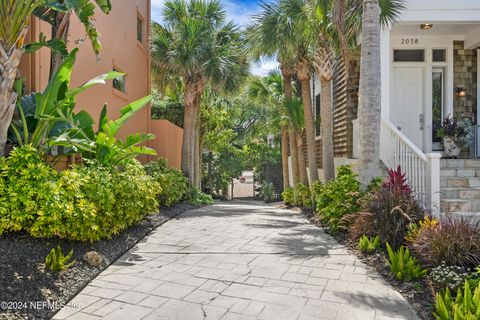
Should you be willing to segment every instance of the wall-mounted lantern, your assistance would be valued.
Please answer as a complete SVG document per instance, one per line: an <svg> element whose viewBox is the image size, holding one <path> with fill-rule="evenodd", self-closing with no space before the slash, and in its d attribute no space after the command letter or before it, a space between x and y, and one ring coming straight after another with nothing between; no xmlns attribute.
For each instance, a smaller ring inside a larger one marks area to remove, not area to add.
<svg viewBox="0 0 480 320"><path fill-rule="evenodd" d="M466 91L465 87L461 86L460 86L456 88L456 92L458 97L465 97L466 95Z"/></svg>
<svg viewBox="0 0 480 320"><path fill-rule="evenodd" d="M433 25L433 24L428 23L424 23L420 25L420 29L423 30L428 30L432 29Z"/></svg>

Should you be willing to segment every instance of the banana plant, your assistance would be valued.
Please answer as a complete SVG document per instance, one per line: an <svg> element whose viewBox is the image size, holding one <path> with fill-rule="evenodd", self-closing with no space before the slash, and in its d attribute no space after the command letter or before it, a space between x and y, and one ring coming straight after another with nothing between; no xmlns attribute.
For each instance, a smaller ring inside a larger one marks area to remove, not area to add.
<svg viewBox="0 0 480 320"><path fill-rule="evenodd" d="M91 122L91 126L86 128L81 126L78 126L66 131L61 135L50 140L50 146L63 146L75 152L81 152L84 158L97 161L103 166L112 168L140 155L157 155L154 149L141 145L147 141L155 138L154 134L134 133L129 135L123 140L116 138L118 132L126 122L151 101L151 96L146 96L127 105L120 110L121 115L117 120L108 120L106 104L103 108L100 117L98 131L92 135L93 129L93 122Z"/></svg>
<svg viewBox="0 0 480 320"><path fill-rule="evenodd" d="M35 15L52 26L52 41L67 43L71 13L75 13L78 18L85 28L86 35L90 40L93 49L98 59L100 58L100 54L102 47L99 40L100 36L93 23L96 6L97 5L103 13L108 14L111 10L112 6L110 0L57 0L44 0L45 4L34 11ZM65 57L59 51L52 51L50 74L51 78Z"/></svg>
<svg viewBox="0 0 480 320"><path fill-rule="evenodd" d="M109 120L107 116L107 106L103 107L99 121L99 127L96 133L94 129L94 121L88 112L83 110L79 112L74 111L76 95L98 84L105 84L107 80L112 80L124 74L112 71L92 79L77 88L69 88L70 80L78 49L74 49L66 58L56 72L43 92L23 97L17 105L20 119L13 123L11 127L18 145L30 144L42 153L49 151L52 147L59 146L66 148L66 153L83 153L85 158L96 159L105 165L114 166L125 160L144 154L152 155L156 154L154 150L140 145L146 141L156 137L151 134L131 134L123 141L115 137L118 132L127 121L150 102L151 96L142 98L127 105L120 110L121 116L115 120Z"/></svg>

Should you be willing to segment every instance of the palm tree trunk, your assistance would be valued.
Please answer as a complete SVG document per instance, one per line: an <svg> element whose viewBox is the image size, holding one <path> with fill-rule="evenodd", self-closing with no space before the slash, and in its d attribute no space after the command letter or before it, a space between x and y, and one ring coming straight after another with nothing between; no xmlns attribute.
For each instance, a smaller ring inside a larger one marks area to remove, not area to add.
<svg viewBox="0 0 480 320"><path fill-rule="evenodd" d="M195 161L194 159L195 166L194 171L195 169L195 187L200 190L201 188L201 158L202 154L201 147L201 122L200 101L201 97L197 93L197 97L195 102L196 114L195 138Z"/></svg>
<svg viewBox="0 0 480 320"><path fill-rule="evenodd" d="M335 179L334 151L333 144L333 116L331 82L332 77L329 77L330 80L321 78L321 112L320 116L321 120L322 155L324 179L324 182Z"/></svg>
<svg viewBox="0 0 480 320"><path fill-rule="evenodd" d="M62 40L67 44L68 39L68 35L70 24L70 12L64 13L60 12L56 12L55 23L52 27L52 39L58 39ZM50 74L49 79L51 79L60 66L64 60L63 56L59 53L51 50L51 55Z"/></svg>
<svg viewBox="0 0 480 320"><path fill-rule="evenodd" d="M378 0L364 0L364 10L362 20L362 36L360 77L359 100L360 153L359 166L359 176L361 183L365 186L374 178L380 174L380 161L379 152L380 136L381 114L381 83L380 50L380 9Z"/></svg>
<svg viewBox="0 0 480 320"><path fill-rule="evenodd" d="M297 150L298 158L298 166L299 170L300 180L304 185L308 186L309 184L306 166L306 162L304 152L304 145L303 140L302 133L298 132L297 134L296 141Z"/></svg>
<svg viewBox="0 0 480 320"><path fill-rule="evenodd" d="M182 153L181 166L183 174L188 178L190 186L194 186L193 175L191 172L191 165L193 158L193 151L191 143L192 141L192 132L194 129L194 111L195 88L193 84L186 82L184 90L184 123L183 130Z"/></svg>
<svg viewBox="0 0 480 320"><path fill-rule="evenodd" d="M315 129L314 119L312 109L310 82L311 77L310 72L310 64L307 60L303 60L297 63L297 74L301 84L302 98L304 109L305 128L307 145L307 154L309 171L310 185L314 185L312 184L319 179L316 157Z"/></svg>
<svg viewBox="0 0 480 320"><path fill-rule="evenodd" d="M25 27L22 31L17 41L17 43L13 49L9 50L0 45L0 157L4 156L8 133L15 109L17 98L17 94L13 88L16 79L21 58L24 52L23 47L23 41L29 29Z"/></svg>
<svg viewBox="0 0 480 320"><path fill-rule="evenodd" d="M282 165L283 185L284 189L288 187L289 185L289 177L288 156L288 129L286 125L282 125L281 130L281 145Z"/></svg>
<svg viewBox="0 0 480 320"><path fill-rule="evenodd" d="M298 154L298 150L296 147L296 130L292 128L290 128L289 133L289 141L291 157L292 175L292 182L293 186L294 186L300 182L300 174L299 167Z"/></svg>
<svg viewBox="0 0 480 320"><path fill-rule="evenodd" d="M293 140L289 135L288 126L282 126L282 143L281 147L282 157L282 164L283 182L284 188L290 186L289 176L288 153L288 143ZM283 88L286 100L292 100L292 74L293 72L292 67L284 64L281 64L282 77L283 81ZM292 155L292 163L296 169L292 168L293 175L295 175L295 169L298 173L298 164L293 161L293 152ZM298 174L297 177L297 181L298 181ZM293 184L295 185L295 181Z"/></svg>

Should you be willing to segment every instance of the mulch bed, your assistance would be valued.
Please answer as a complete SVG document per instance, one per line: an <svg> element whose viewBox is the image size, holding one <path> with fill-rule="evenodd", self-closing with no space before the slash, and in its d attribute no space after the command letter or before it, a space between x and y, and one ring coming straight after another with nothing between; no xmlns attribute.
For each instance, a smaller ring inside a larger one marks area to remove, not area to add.
<svg viewBox="0 0 480 320"><path fill-rule="evenodd" d="M0 319L50 319L54 314L103 270L131 248L139 241L160 225L184 212L199 207L181 203L168 208L161 208L160 213L146 216L140 223L131 227L109 240L103 240L93 243L74 242L60 239L36 239L24 233L3 234L0 238ZM76 262L69 270L58 273L45 270L44 264L45 258L52 248L56 247L60 245L64 254L73 249ZM88 251L96 251L104 257L104 261L100 267L93 267L84 262L82 256Z"/></svg>
<svg viewBox="0 0 480 320"><path fill-rule="evenodd" d="M434 310L434 290L426 279L414 282L407 282L399 281L392 275L383 255L379 253L368 255L361 252L357 249L357 243L353 243L348 238L345 232L332 233L311 210L297 210L304 214L309 220L309 221L322 229L340 243L346 246L349 251L360 259L364 263L375 270L396 290L410 303L417 313L418 317L425 320L430 320L435 319L432 314Z"/></svg>

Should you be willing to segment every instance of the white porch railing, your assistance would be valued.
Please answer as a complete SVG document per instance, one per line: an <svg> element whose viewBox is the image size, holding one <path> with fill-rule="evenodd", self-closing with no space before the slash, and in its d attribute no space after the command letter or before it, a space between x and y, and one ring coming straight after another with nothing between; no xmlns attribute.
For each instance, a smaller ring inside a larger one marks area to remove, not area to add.
<svg viewBox="0 0 480 320"><path fill-rule="evenodd" d="M380 157L382 161L387 167L396 169L400 165L403 172L406 172L406 176L410 185L417 196L427 208L435 212L440 212L440 161L441 155L438 153L433 153L425 154L399 130L388 120L382 119L380 142Z"/></svg>

